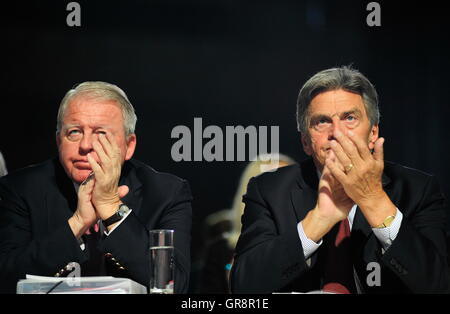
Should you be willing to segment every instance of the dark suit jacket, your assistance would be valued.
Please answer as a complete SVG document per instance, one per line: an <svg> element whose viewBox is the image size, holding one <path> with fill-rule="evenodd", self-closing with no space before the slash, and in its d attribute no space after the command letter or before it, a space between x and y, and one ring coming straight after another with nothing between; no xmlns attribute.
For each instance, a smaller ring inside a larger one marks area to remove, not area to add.
<svg viewBox="0 0 450 314"><path fill-rule="evenodd" d="M323 245L312 255L310 268L306 262L297 229L297 225L316 204L318 179L313 162L309 159L299 165L288 166L271 173L265 173L251 180L244 201L246 205L242 220L243 225L241 236L237 244L235 260L232 271L231 284L233 293L270 293L276 291L297 291L304 292L321 289L321 265L323 253ZM353 263L364 293L422 293L445 292L449 283L448 271L446 261L445 226L447 208L435 178L419 171L386 162L383 177L384 189L392 201L404 215L398 235L386 252L382 254L381 245L359 208L356 212L351 235ZM369 287L366 278L374 270L366 266L371 262L379 263L381 270L380 275L381 285Z"/></svg>
<svg viewBox="0 0 450 314"><path fill-rule="evenodd" d="M77 198L74 186L56 158L43 163L25 168L0 179L0 292L14 293L17 281L29 274L53 276L70 262L77 262L82 265L90 258L88 250L83 251L73 234L67 221L73 214L77 205ZM126 184L131 190L122 200L133 211L109 236L100 238L99 249L104 255L103 260L107 274L97 274L129 278L149 287L149 240L148 231L152 229L174 229L175 263L175 293L187 292L190 268L191 207L191 193L187 182L170 174L161 173L136 160L126 161L122 170L120 185Z"/></svg>

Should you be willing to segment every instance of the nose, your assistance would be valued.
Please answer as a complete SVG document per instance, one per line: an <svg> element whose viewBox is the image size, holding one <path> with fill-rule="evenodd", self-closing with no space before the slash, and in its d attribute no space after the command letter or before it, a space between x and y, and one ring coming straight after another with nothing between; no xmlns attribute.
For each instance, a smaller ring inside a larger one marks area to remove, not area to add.
<svg viewBox="0 0 450 314"><path fill-rule="evenodd" d="M93 136L90 134L85 133L83 136L83 137L80 142L79 148L80 152L80 155L85 155L93 151L93 145L92 147L93 140Z"/></svg>
<svg viewBox="0 0 450 314"><path fill-rule="evenodd" d="M328 131L328 140L330 141L334 139L335 141L336 137L336 133L338 132L342 132L342 128L341 121L340 119L334 119L333 118L332 123Z"/></svg>

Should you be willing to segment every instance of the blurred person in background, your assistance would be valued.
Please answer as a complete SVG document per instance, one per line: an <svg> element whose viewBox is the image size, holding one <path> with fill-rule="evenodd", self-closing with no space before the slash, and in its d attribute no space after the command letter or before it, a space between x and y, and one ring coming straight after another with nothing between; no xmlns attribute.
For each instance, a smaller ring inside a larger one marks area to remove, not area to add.
<svg viewBox="0 0 450 314"><path fill-rule="evenodd" d="M276 169L296 163L293 159L283 154L268 154L258 156L246 166L239 180L238 188L236 190L231 209L224 209L209 215L205 220L206 245L203 268L200 277L199 293L229 293L229 274L233 259L234 250L241 231L241 217L244 210L244 204L241 199L246 192L247 186L250 179L266 171L276 171ZM277 159L279 162L272 162Z"/></svg>

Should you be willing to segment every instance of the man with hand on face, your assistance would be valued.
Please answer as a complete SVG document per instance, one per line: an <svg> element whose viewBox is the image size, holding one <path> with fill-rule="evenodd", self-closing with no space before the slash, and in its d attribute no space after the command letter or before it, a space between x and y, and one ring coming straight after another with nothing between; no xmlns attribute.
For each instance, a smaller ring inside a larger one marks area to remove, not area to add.
<svg viewBox="0 0 450 314"><path fill-rule="evenodd" d="M158 172L141 162L132 159L137 141L134 131L137 119L134 110L125 93L117 85L101 82L85 82L68 91L61 103L58 114L56 140L60 157L26 168L4 177L0 181L0 291L13 293L18 280L28 274L50 276L67 276L73 269L68 264L74 262L81 265L81 276L106 275L129 278L145 286L149 286L149 229L173 229L175 253L175 293L187 292L190 267L191 193L187 182L172 175Z"/></svg>
<svg viewBox="0 0 450 314"><path fill-rule="evenodd" d="M384 139L379 137L378 96L372 84L359 72L346 66L321 71L308 80L300 91L297 106L297 121L304 150L311 158L298 165L286 167L272 173L263 174L250 181L244 200L246 205L242 219L242 233L237 244L231 280L231 290L236 293L270 293L283 291L345 293L424 293L445 292L449 283L448 270L446 262L445 225L447 209L436 179L428 174L385 161L383 157Z"/></svg>

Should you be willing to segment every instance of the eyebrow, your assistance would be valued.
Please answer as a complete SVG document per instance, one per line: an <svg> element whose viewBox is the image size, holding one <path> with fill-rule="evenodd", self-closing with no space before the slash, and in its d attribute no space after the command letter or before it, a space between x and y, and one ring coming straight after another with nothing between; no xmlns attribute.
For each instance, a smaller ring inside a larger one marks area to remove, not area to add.
<svg viewBox="0 0 450 314"><path fill-rule="evenodd" d="M65 124L62 126L66 129L69 129L75 127L79 128L82 126L79 124ZM111 128L111 126L107 125L98 125L100 126L96 126L91 129L95 130L100 129L105 129L110 130Z"/></svg>
<svg viewBox="0 0 450 314"><path fill-rule="evenodd" d="M80 127L80 125L78 124L63 124L63 128L65 129L69 129L75 127Z"/></svg>
<svg viewBox="0 0 450 314"><path fill-rule="evenodd" d="M354 114L360 117L362 116L362 114L361 110L360 110L356 108L340 113L339 114L340 117L347 116L351 114ZM311 121L320 119L325 118L325 119L329 119L333 116L330 116L326 114L318 113L320 114L313 114L310 119L311 119Z"/></svg>

